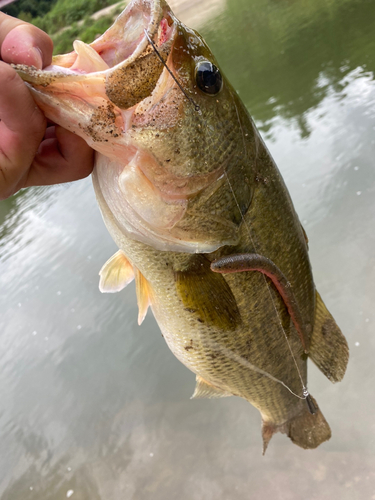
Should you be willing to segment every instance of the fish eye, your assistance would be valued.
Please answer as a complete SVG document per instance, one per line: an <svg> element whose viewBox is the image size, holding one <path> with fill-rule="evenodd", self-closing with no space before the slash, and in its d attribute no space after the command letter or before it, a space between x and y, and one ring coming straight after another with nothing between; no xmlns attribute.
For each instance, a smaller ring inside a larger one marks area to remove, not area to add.
<svg viewBox="0 0 375 500"><path fill-rule="evenodd" d="M196 81L199 88L204 92L208 94L213 95L219 93L222 88L223 84L222 76L219 70L215 65L208 61L200 61L196 67Z"/></svg>

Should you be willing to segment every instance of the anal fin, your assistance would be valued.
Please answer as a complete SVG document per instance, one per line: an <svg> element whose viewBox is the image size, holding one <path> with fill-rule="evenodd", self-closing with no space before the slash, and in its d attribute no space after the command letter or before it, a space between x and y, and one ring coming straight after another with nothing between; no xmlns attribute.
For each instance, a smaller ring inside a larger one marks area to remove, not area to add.
<svg viewBox="0 0 375 500"><path fill-rule="evenodd" d="M316 305L314 327L310 345L309 356L327 378L333 382L337 382L341 380L345 373L349 355L349 350L347 342L340 329L324 304L318 292L316 292Z"/></svg>
<svg viewBox="0 0 375 500"><path fill-rule="evenodd" d="M203 378L197 375L196 378L196 385L195 390L190 399L210 398L209 399L215 398L219 398L232 396L232 394L228 392L222 390L204 380Z"/></svg>
<svg viewBox="0 0 375 500"><path fill-rule="evenodd" d="M263 447L262 454L265 455L269 443L273 435L277 432L285 432L284 426L280 427L273 425L272 423L262 419L262 431Z"/></svg>
<svg viewBox="0 0 375 500"><path fill-rule="evenodd" d="M128 285L134 278L134 272L133 267L130 263L122 250L118 250L102 267L99 273L100 276L99 289L102 293L114 293L120 291Z"/></svg>

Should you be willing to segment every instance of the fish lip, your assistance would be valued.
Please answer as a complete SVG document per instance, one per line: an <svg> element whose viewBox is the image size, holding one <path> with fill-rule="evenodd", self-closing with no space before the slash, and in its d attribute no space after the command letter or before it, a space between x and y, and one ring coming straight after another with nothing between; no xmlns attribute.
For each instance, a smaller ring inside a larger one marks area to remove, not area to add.
<svg viewBox="0 0 375 500"><path fill-rule="evenodd" d="M70 53L56 56L52 59L52 64L40 70L32 66L20 65L11 65L16 70L24 81L34 86L39 86L46 87L51 84L63 79L67 83L73 81L78 83L94 77L105 82L113 73L130 65L134 62L146 51L150 44L145 32L146 30L149 37L154 40L157 35L162 18L167 15L173 21L174 27L170 34L169 41L173 41L176 34L176 20L164 0L136 0L129 3L125 9L119 16L111 27L102 35L89 45L100 55L103 47L108 42L107 38L111 35L111 31L117 23L123 25L125 28L130 25L137 10L143 13L143 17L148 20L143 27L135 35L142 33L142 35L134 50L129 55L119 62L102 71L82 72L75 72L70 70L69 65L69 61L75 62L77 55L74 51ZM130 39L128 45L135 41Z"/></svg>

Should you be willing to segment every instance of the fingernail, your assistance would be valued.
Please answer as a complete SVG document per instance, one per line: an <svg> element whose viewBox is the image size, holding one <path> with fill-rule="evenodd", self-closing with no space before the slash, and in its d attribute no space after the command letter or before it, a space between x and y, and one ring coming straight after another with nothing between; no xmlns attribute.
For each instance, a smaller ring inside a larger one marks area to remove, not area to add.
<svg viewBox="0 0 375 500"><path fill-rule="evenodd" d="M38 47L31 47L29 50L31 57L33 60L32 66L33 65L38 69L42 69L43 63L43 58L41 49Z"/></svg>

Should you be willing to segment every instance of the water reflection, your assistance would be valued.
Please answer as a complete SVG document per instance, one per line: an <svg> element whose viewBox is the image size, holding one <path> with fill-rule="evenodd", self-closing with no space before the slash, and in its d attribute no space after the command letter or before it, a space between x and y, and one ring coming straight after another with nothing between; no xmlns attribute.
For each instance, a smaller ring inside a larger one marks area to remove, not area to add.
<svg viewBox="0 0 375 500"><path fill-rule="evenodd" d="M234 397L215 401L189 401L195 378L170 354L151 315L137 328L137 310L133 285L117 295L101 295L97 289L99 268L116 249L102 224L89 179L67 186L30 189L0 204L0 389L0 438L4 452L0 454L0 495L3 500L64 499L70 491L73 499L166 499L179 497L188 500L260 498L286 499L372 498L375 481L375 430L373 421L374 337L375 266L374 245L375 195L374 142L375 119L374 44L375 3L352 0L257 1L235 0L223 4L202 30L225 71L268 136L268 144L279 165L310 238L310 253L319 290L346 334L352 353L345 381L334 387L310 364L310 385L334 431L331 441L312 452L301 451L280 434L274 437L265 458L261 457L260 416L249 404Z"/></svg>
<svg viewBox="0 0 375 500"><path fill-rule="evenodd" d="M345 86L343 77L361 65L366 71L375 71L375 40L373 35L375 27L375 4L366 0L315 0L293 1L255 0L231 0L227 5L227 10L220 17L220 27L212 23L205 30L205 37L215 54L219 55L220 62L257 122L265 127L276 116L282 116L288 120L295 119L299 126L302 137L306 137L310 133L303 116L306 111L317 106L328 94L332 86L335 92L342 92ZM231 40L230 44L223 44L223 40ZM233 33L238 34L234 40Z"/></svg>

